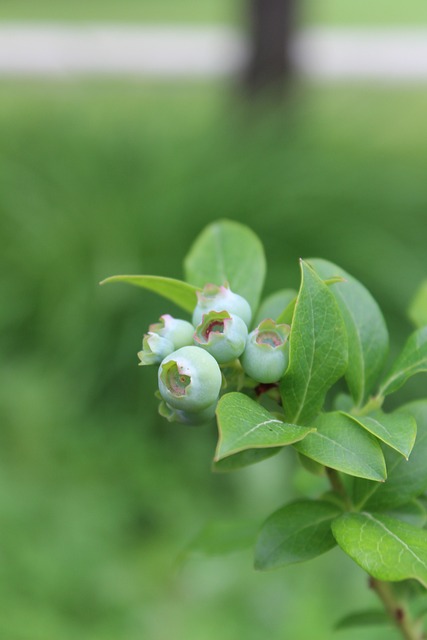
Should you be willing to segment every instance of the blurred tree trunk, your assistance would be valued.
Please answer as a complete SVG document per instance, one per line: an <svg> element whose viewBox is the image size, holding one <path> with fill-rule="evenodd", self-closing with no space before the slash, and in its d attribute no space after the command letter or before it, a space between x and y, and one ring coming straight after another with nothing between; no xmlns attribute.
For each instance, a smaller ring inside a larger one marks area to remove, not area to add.
<svg viewBox="0 0 427 640"><path fill-rule="evenodd" d="M281 93L289 84L293 74L293 66L291 44L296 22L296 7L298 0L248 0L247 5L249 9L250 55L249 61L244 78L245 87L250 94L264 93L270 91Z"/></svg>

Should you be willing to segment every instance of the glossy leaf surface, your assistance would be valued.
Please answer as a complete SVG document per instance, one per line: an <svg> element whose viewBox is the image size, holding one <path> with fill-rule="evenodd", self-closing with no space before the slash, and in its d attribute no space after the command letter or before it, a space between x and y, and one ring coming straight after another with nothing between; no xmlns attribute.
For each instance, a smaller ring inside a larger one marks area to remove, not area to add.
<svg viewBox="0 0 427 640"><path fill-rule="evenodd" d="M328 287L303 260L301 266L301 285L294 312L289 340L289 365L280 385L286 420L296 424L309 424L322 408L327 391L345 372L347 364L347 339L345 327L340 311L333 295Z"/></svg>
<svg viewBox="0 0 427 640"><path fill-rule="evenodd" d="M410 413L398 412L387 414L381 411L377 411L371 415L362 417L346 414L348 417L356 422L383 442L402 454L405 458L409 457L415 442L417 428L415 419Z"/></svg>
<svg viewBox="0 0 427 640"><path fill-rule="evenodd" d="M314 259L309 261L319 275L324 279L336 275L341 276L345 281L330 288L341 310L346 327L348 338L348 368L345 376L350 391L355 403L361 405L372 390L382 370L388 350L388 333L382 313L377 303L367 289L358 281L342 269L330 262L319 259Z"/></svg>
<svg viewBox="0 0 427 640"><path fill-rule="evenodd" d="M373 577L386 581L399 581L412 578L417 580L427 588L427 537L426 532L404 522L383 515L363 512L361 513L348 513L341 516L332 523L332 531L340 547L358 564Z"/></svg>
<svg viewBox="0 0 427 640"><path fill-rule="evenodd" d="M236 392L231 392L223 396L218 403L217 412L219 439L214 460L217 461L246 449L277 447L291 444L305 437L314 429L285 423L276 418L268 411L246 395Z"/></svg>
<svg viewBox="0 0 427 640"><path fill-rule="evenodd" d="M324 465L351 475L383 482L386 477L386 471L383 453L377 439L363 429L347 416L339 412L321 414L312 424L317 430L310 434L302 441L294 445L298 452Z"/></svg>

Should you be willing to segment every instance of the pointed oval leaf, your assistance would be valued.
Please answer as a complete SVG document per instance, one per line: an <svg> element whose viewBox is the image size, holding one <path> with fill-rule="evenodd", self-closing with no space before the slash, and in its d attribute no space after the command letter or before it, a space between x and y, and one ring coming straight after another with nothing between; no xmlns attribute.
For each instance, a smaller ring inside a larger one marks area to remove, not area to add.
<svg viewBox="0 0 427 640"><path fill-rule="evenodd" d="M386 477L386 471L383 453L377 439L364 430L346 415L338 412L321 414L312 424L317 428L314 432L310 434L302 441L294 445L298 452L324 465L350 475L380 481L384 481Z"/></svg>
<svg viewBox="0 0 427 640"><path fill-rule="evenodd" d="M383 442L400 453L407 459L411 452L415 442L417 427L415 419L411 414L399 411L391 414L386 414L381 411L377 411L371 415L362 417L346 414L348 417L356 422Z"/></svg>
<svg viewBox="0 0 427 640"><path fill-rule="evenodd" d="M380 395L387 395L396 391L411 377L419 373L427 371L427 326L424 326L413 333L407 341L400 356L398 357L386 379L381 386Z"/></svg>
<svg viewBox="0 0 427 640"><path fill-rule="evenodd" d="M276 321L286 308L297 296L297 292L292 289L282 289L272 294L263 300L259 308L252 325L257 326L264 319L270 318Z"/></svg>
<svg viewBox="0 0 427 640"><path fill-rule="evenodd" d="M348 513L341 516L332 523L332 530L338 544L351 558L373 577L385 581L399 581L414 578L427 588L427 537L426 532L404 522L390 518L384 515L363 512L361 513Z"/></svg>
<svg viewBox="0 0 427 640"><path fill-rule="evenodd" d="M331 522L342 513L340 508L329 502L305 500L301 500L286 505L271 515L262 526L255 546L255 568L261 570L273 569L293 563L305 561L324 553L334 547L336 543L331 531Z"/></svg>
<svg viewBox="0 0 427 640"><path fill-rule="evenodd" d="M218 404L217 415L219 434L219 439L214 460L217 461L246 449L277 447L291 444L305 437L314 429L285 423L276 418L268 411L246 395L238 392L230 392L222 397Z"/></svg>
<svg viewBox="0 0 427 640"><path fill-rule="evenodd" d="M350 391L355 403L360 406L372 390L382 370L388 350L388 333L382 313L377 303L367 289L358 281L342 269L327 261L320 259L311 259L310 263L321 277L341 276L345 281L330 288L342 313L346 327L348 338L348 368L345 376Z"/></svg>
<svg viewBox="0 0 427 640"><path fill-rule="evenodd" d="M374 483L357 479L353 486L353 500L359 508L363 506L371 510L393 508L406 503L414 497L421 495L427 488L427 400L421 400L404 405L401 409L402 412L409 413L414 417L417 425L417 434L414 446L408 461L391 449L385 448L384 452L388 475L387 481L383 484Z"/></svg>
<svg viewBox="0 0 427 640"><path fill-rule="evenodd" d="M171 301L186 311L192 313L197 303L197 298L196 294L198 288L186 282L171 278L158 276L146 275L118 275L107 278L100 282L100 285L117 282L127 283L136 286L152 291L165 298Z"/></svg>
<svg viewBox="0 0 427 640"><path fill-rule="evenodd" d="M266 263L263 247L258 237L246 226L230 220L221 220L206 227L196 239L184 261L184 266L187 280L196 286L201 287L208 283L222 285L227 281L233 291L243 296L250 304L253 310L257 308L264 281L266 269Z"/></svg>
<svg viewBox="0 0 427 640"><path fill-rule="evenodd" d="M323 282L307 264L301 261L301 286L296 303L289 340L289 366L281 382L280 387L286 419L290 422L298 424L309 424L322 408L327 391L345 372L347 364L347 339L344 322L334 297L327 285Z"/></svg>

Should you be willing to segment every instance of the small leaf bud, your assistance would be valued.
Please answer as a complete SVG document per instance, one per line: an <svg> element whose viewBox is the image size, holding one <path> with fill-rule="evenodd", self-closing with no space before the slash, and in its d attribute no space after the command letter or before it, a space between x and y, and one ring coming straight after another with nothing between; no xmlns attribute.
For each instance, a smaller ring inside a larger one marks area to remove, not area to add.
<svg viewBox="0 0 427 640"><path fill-rule="evenodd" d="M241 364L246 374L255 380L261 383L270 383L277 382L285 373L288 363L288 344L287 340L289 335L290 329L289 325L283 324L278 324L270 319L266 319L253 331L249 335L247 341L245 350L241 358Z"/></svg>
<svg viewBox="0 0 427 640"><path fill-rule="evenodd" d="M195 346L185 346L167 356L160 364L158 377L160 394L165 402L173 408L192 413L202 411L217 401L222 383L222 376L217 362L208 352Z"/></svg>
<svg viewBox="0 0 427 640"><path fill-rule="evenodd" d="M252 318L252 312L249 304L245 298L231 291L228 286L219 286L212 284L206 284L202 291L197 292L198 302L193 313L193 325L198 326L202 320L202 315L212 311L225 311L238 316L249 326Z"/></svg>
<svg viewBox="0 0 427 640"><path fill-rule="evenodd" d="M238 316L225 311L212 311L203 315L202 321L198 326L194 335L194 340L195 344L206 350L221 364L229 362L239 357L243 352L245 348L248 331L245 322Z"/></svg>

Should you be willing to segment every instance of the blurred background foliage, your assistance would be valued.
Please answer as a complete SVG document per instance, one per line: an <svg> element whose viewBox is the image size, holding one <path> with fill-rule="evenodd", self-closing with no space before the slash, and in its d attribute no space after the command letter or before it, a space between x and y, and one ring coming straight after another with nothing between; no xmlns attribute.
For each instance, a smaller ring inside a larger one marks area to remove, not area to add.
<svg viewBox="0 0 427 640"><path fill-rule="evenodd" d="M268 574L254 574L250 552L211 558L184 552L191 540L208 522L243 517L260 521L290 498L321 491L323 484L303 471L294 472L295 459L291 451L232 475L212 475L210 467L215 441L215 428L190 429L166 423L157 416L155 370L137 367L136 354L146 327L162 313L179 311L150 293L124 286L97 287L100 280L115 273L151 273L180 277L182 259L198 232L215 218L226 217L246 223L258 233L266 248L270 272L264 291L298 284L298 257L320 256L335 262L362 280L382 305L391 334L393 354L401 346L411 328L405 310L427 270L425 244L427 190L425 177L427 89L421 86L299 85L287 105L268 110L239 104L226 82L48 81L1 80L0 87L0 263L0 348L0 475L0 637L10 640L159 640L293 638L330 638L333 621L358 603L361 609L375 604L363 574L336 550L311 563ZM2 2L0 17L56 18L228 20L226 2L182 3L182 14L170 2L101 2L66 4L14 2ZM425 394L425 382L415 380L395 396L399 402ZM406 3L409 19L422 17L424 3ZM367 630L367 640L393 637L392 630ZM361 638L359 631L341 633L346 639ZM323 2L325 16L339 3ZM394 2L396 16L404 9ZM342 6L331 22L340 20ZM345 2L350 14L355 3Z"/></svg>

